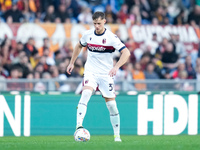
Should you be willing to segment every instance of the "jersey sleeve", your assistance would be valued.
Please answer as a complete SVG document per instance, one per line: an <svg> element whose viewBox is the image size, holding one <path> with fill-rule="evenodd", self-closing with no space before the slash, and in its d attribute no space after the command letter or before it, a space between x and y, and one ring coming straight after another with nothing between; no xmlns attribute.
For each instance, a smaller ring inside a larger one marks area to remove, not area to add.
<svg viewBox="0 0 200 150"><path fill-rule="evenodd" d="M118 37L117 35L113 35L112 39L113 37L113 47L120 52L125 48L126 48L126 47L121 41Z"/></svg>
<svg viewBox="0 0 200 150"><path fill-rule="evenodd" d="M80 40L80 44L84 47L88 46L87 45L87 39L86 41L87 37L86 31L81 38Z"/></svg>

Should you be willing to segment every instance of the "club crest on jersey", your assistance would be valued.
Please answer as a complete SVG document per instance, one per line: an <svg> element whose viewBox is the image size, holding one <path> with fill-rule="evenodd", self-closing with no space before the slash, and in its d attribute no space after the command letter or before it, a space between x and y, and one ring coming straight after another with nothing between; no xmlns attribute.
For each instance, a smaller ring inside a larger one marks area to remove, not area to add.
<svg viewBox="0 0 200 150"><path fill-rule="evenodd" d="M93 37L90 37L90 42L92 38Z"/></svg>
<svg viewBox="0 0 200 150"><path fill-rule="evenodd" d="M102 42L104 45L106 43L106 39L103 39Z"/></svg>

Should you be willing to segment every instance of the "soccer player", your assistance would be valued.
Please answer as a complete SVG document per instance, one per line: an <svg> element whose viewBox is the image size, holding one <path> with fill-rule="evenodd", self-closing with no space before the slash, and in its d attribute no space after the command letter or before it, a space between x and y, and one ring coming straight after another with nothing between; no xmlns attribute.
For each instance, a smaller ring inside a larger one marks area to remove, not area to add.
<svg viewBox="0 0 200 150"><path fill-rule="evenodd" d="M88 53L87 60L85 64L83 86L82 93L77 109L77 124L76 129L83 128L82 124L86 113L87 107L88 102L92 94L93 90L96 90L97 86L101 92L104 98L105 98L106 104L110 114L110 119L114 132L114 140L117 142L121 142L120 135L120 118L118 110L115 99L115 94L113 77L121 66L127 61L130 55L129 51L116 35L104 27L104 25L106 22L104 13L99 11L94 13L92 17L94 26L95 29L91 29L85 32L75 47L71 58L70 63L67 68L67 73L70 75L74 67L75 60L76 60L82 48L87 46ZM122 53L119 60L113 67L113 55L112 55L115 50L117 50Z"/></svg>

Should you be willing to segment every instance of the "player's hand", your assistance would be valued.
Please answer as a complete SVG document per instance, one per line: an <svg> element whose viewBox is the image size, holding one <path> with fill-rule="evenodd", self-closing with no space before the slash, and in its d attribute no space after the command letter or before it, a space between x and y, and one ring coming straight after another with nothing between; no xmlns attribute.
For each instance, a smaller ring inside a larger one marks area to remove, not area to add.
<svg viewBox="0 0 200 150"><path fill-rule="evenodd" d="M109 74L111 77L115 76L119 68L115 67L114 67L110 70Z"/></svg>
<svg viewBox="0 0 200 150"><path fill-rule="evenodd" d="M71 74L72 70L73 70L74 66L73 64L69 64L67 68L67 73L70 74Z"/></svg>

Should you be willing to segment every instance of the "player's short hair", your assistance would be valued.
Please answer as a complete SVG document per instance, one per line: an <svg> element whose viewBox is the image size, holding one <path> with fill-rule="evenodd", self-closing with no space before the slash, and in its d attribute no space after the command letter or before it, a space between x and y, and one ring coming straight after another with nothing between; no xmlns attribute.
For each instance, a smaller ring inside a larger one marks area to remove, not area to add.
<svg viewBox="0 0 200 150"><path fill-rule="evenodd" d="M105 14L102 12L98 11L94 13L92 17L93 20L99 19L97 18L105 19Z"/></svg>

